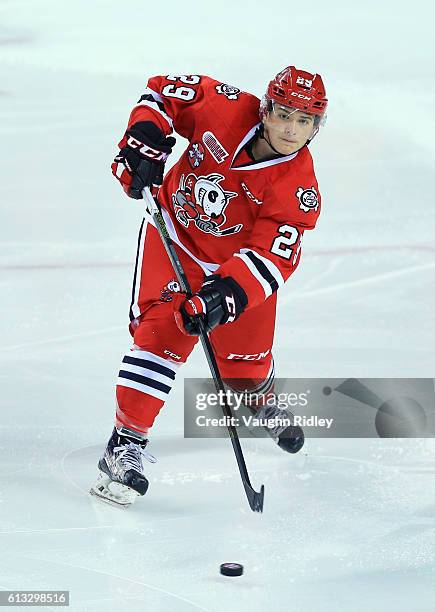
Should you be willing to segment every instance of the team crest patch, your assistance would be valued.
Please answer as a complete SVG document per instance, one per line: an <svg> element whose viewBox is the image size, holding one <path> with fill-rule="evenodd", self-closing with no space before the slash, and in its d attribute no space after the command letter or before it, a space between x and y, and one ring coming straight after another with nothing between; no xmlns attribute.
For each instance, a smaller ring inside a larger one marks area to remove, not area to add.
<svg viewBox="0 0 435 612"><path fill-rule="evenodd" d="M188 152L188 156L189 162L192 168L197 168L201 163L204 159L205 155L205 151L203 145L199 142L193 142Z"/></svg>
<svg viewBox="0 0 435 612"><path fill-rule="evenodd" d="M299 187L297 190L295 195L298 197L300 203L299 208L305 212L308 212L312 210L317 211L319 205L318 194L314 187L304 189L303 187Z"/></svg>
<svg viewBox="0 0 435 612"><path fill-rule="evenodd" d="M224 176L216 173L197 177L193 172L185 176L181 175L179 187L172 197L172 201L176 217L179 223L188 228L192 224L201 231L219 237L235 234L241 230L244 224L238 224L228 227L224 227L227 220L224 212L230 200L239 194L224 190L220 184Z"/></svg>
<svg viewBox="0 0 435 612"><path fill-rule="evenodd" d="M237 100L239 95L242 91L238 88L224 83L221 84L216 86L215 88L218 94L222 94L226 96L229 100Z"/></svg>

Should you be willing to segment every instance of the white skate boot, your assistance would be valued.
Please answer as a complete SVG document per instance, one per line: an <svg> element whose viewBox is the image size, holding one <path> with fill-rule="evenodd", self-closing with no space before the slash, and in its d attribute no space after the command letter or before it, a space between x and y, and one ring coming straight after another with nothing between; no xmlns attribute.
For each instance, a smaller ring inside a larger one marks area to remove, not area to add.
<svg viewBox="0 0 435 612"><path fill-rule="evenodd" d="M108 443L103 456L99 461L98 466L100 470L99 478L90 491L91 494L112 505L125 508L130 506L138 496L143 496L147 491L149 483L144 473L143 464L143 458L152 463L156 463L156 458L145 450L149 440L135 437L136 432L123 428L119 429L114 428L112 435Z"/></svg>

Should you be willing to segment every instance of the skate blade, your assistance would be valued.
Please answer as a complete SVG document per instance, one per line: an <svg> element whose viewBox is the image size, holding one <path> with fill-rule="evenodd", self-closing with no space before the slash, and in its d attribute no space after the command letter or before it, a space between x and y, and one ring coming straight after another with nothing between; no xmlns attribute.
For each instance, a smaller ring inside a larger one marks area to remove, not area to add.
<svg viewBox="0 0 435 612"><path fill-rule="evenodd" d="M97 481L90 490L91 495L112 506L125 509L131 506L139 495L136 491L120 483L111 480L105 474L101 473Z"/></svg>

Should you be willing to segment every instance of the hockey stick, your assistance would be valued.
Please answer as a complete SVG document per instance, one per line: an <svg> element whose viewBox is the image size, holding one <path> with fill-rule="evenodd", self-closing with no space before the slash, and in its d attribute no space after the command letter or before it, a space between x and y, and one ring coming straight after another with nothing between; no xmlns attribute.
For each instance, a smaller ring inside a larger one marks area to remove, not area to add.
<svg viewBox="0 0 435 612"><path fill-rule="evenodd" d="M182 265L169 234L159 206L151 193L150 189L145 186L142 193L154 222L173 267L182 290L188 297L192 295L190 286ZM264 485L261 485L260 492L255 491L252 486L250 480L237 431L233 425L227 425L228 430L236 458L243 485L251 508L255 512L263 512L264 490ZM209 365L216 389L218 393L221 391L220 397L225 397L225 388L218 367L211 343L205 329L203 321L199 318L198 323L202 345ZM231 419L233 415L230 408L225 402L222 407L223 412L225 416Z"/></svg>

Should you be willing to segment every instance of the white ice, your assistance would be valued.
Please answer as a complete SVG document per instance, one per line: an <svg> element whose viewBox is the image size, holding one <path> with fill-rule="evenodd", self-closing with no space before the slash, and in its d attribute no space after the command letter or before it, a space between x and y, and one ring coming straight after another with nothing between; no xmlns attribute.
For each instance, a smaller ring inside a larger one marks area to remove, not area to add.
<svg viewBox="0 0 435 612"><path fill-rule="evenodd" d="M126 326L141 204L127 200L111 176L109 165L129 113L150 74L206 73L260 95L269 77L288 63L318 71L324 76L331 102L328 124L312 146L325 206L317 230L306 237L301 267L282 291L274 353L279 377L434 377L435 215L433 205L434 7L430 1L268 3L224 0L218 3L114 1L2 0L0 5L1 269L0 589L69 589L73 611L261 612L265 610L317 612L432 611L435 571L435 447L431 440L308 440L302 454L287 457L267 439L242 441L254 485L266 484L265 514L253 515L246 503L229 442L183 439L183 377L208 375L200 348L193 353L154 429L150 449L159 461L148 470L151 483L147 496L126 512L91 500L86 492L96 475L96 463L112 427L115 378L120 358L131 343ZM244 563L245 576L233 579L220 576L217 569L224 560Z"/></svg>

